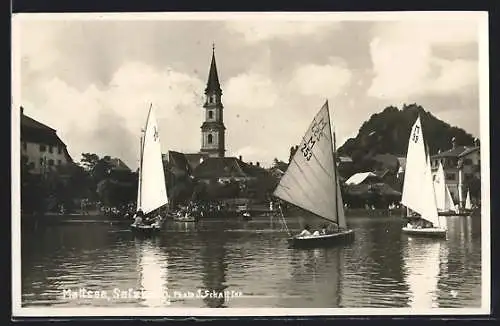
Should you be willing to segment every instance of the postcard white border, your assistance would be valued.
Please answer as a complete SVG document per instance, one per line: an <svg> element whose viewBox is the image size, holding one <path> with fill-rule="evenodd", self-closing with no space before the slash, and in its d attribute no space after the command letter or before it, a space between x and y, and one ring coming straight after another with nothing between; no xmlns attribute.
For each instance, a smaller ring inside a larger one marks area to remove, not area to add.
<svg viewBox="0 0 500 326"><path fill-rule="evenodd" d="M324 12L308 13L258 12L232 13L224 12L192 13L188 12L178 13L169 13L46 13L14 14L12 20L12 106L11 110L12 136L12 186L12 309L13 317L71 317L90 316L94 317L105 316L157 316L161 317L192 316L303 316L325 315L340 316L353 315L357 316L378 315L486 315L491 313L491 287L490 214L489 111L489 87L488 12ZM20 114L19 109L21 105L20 70L20 22L28 20L265 20L312 21L390 21L413 20L469 20L478 21L480 100L481 177L482 209L481 238L482 276L481 289L482 293L481 308L445 308L423 309L397 308L254 308L227 308L223 309L211 308L90 308L86 307L78 308L25 308L21 307L20 197Z"/></svg>

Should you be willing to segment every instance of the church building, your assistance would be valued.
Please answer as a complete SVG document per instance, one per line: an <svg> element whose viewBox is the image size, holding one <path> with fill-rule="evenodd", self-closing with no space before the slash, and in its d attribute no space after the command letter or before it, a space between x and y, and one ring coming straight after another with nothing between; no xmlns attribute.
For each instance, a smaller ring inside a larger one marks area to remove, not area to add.
<svg viewBox="0 0 500 326"><path fill-rule="evenodd" d="M255 180L256 176L254 172L260 172L265 169L261 168L259 162L246 164L241 157L226 157L225 139L224 108L222 101L222 89L220 84L215 55L215 48L213 47L212 55L206 87L204 92L205 96L203 107L204 113L204 120L201 126L201 145L199 153L181 153L170 151L166 158L168 161L167 165L176 170L183 170L197 179L203 181L216 180L220 182L226 182L232 179L240 181L249 180Z"/></svg>

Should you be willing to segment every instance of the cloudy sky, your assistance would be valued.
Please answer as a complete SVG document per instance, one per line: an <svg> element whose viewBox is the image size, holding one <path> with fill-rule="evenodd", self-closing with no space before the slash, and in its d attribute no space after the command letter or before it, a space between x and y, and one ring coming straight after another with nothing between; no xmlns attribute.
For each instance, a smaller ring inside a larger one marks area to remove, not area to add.
<svg viewBox="0 0 500 326"><path fill-rule="evenodd" d="M367 15L363 21L323 15L312 20L289 16L279 20L256 16L245 19L224 19L232 17L222 15L186 20L185 16L168 16L165 20L156 15L147 19L94 19L59 16L55 19L36 19L19 16L14 25L14 57L19 59L20 99L26 114L56 129L74 159L79 161L82 151L119 157L133 168L137 166L140 129L145 122L149 103L153 103L159 122L162 145L165 151L197 152L200 148L200 128L203 117L202 103L214 42L219 75L222 87L228 156L243 155L245 161L258 161L268 166L274 157L286 160L290 146L298 142L314 115L328 97L340 146L349 137L354 137L363 122L389 105L400 106L404 103L418 103L446 122L463 128L475 136L479 136L479 89L478 42L480 30L476 15L469 19L463 15L456 18L446 16L406 20L373 20Z"/></svg>

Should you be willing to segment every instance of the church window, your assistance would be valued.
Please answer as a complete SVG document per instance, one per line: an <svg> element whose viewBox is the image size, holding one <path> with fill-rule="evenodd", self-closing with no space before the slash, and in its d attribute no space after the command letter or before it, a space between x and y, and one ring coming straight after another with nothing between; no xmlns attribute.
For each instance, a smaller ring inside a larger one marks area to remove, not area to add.
<svg viewBox="0 0 500 326"><path fill-rule="evenodd" d="M213 112L214 111L210 110L208 112L209 119L213 119Z"/></svg>
<svg viewBox="0 0 500 326"><path fill-rule="evenodd" d="M207 136L207 140L209 144L212 144L213 140L213 138L212 134L210 134Z"/></svg>
<svg viewBox="0 0 500 326"><path fill-rule="evenodd" d="M216 94L212 95L212 103L216 103L216 95L214 95Z"/></svg>

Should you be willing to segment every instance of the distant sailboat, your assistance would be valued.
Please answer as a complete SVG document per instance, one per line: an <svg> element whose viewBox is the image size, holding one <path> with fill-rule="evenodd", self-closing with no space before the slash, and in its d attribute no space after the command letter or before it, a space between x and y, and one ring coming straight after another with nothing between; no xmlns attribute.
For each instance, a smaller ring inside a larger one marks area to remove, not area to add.
<svg viewBox="0 0 500 326"><path fill-rule="evenodd" d="M428 223L416 226L410 223L405 227L403 227L403 232L416 235L437 236L446 236L447 230L446 223L439 220L433 180L431 171L429 155L426 152L423 133L420 118L418 117L411 130L406 160L406 170L404 180L402 198L402 204L412 211L420 215L420 218ZM426 226L430 222L432 226Z"/></svg>
<svg viewBox="0 0 500 326"><path fill-rule="evenodd" d="M168 204L168 200L166 188L158 126L152 105L149 110L148 116L143 136L141 138L139 175L138 186L137 209L136 215L146 215ZM157 221L149 225L142 223L134 223L130 226L134 229L144 231L156 231L161 229L161 221Z"/></svg>
<svg viewBox="0 0 500 326"><path fill-rule="evenodd" d="M455 205L452 197L448 187L445 181L445 176L444 169L440 161L439 166L434 181L434 185L438 215L443 216L452 215L456 215L455 209Z"/></svg>
<svg viewBox="0 0 500 326"><path fill-rule="evenodd" d="M470 192L468 189L467 192L465 204L465 210L471 211L472 210L472 206L470 196Z"/></svg>
<svg viewBox="0 0 500 326"><path fill-rule="evenodd" d="M343 204L335 161L335 139L331 128L328 102L327 100L314 118L302 139L299 149L292 159L274 192L274 196L314 214L338 226L338 232L307 236L295 236L288 239L289 245L293 247L310 246L319 246L343 240L353 240L355 231L347 229Z"/></svg>

